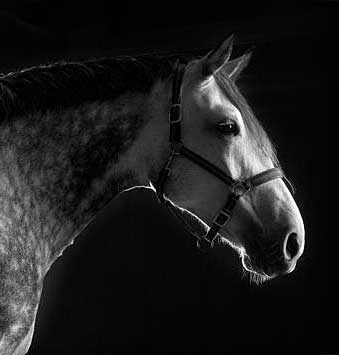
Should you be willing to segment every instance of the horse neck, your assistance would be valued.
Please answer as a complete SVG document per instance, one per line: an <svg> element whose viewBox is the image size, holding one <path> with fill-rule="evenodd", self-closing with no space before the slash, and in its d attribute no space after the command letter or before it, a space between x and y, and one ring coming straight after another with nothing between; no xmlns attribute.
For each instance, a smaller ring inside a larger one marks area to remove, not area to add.
<svg viewBox="0 0 339 355"><path fill-rule="evenodd" d="M160 145L163 138L152 139L157 125L152 124L154 118L163 110L161 100L155 101L153 96L159 96L157 90L153 90L153 94L131 93L122 96L112 103L94 103L85 105L79 108L44 114L36 114L31 117L19 117L12 121L3 125L0 134L2 144L0 148L1 165L0 169L1 207L0 213L4 235L15 235L15 240L20 241L27 254L27 245L33 250L38 260L45 262L46 271L53 262L105 204L122 191L137 186L149 186L150 175L156 170L153 157L156 153L156 139ZM0 246L6 248L5 240L1 241L0 233Z"/></svg>

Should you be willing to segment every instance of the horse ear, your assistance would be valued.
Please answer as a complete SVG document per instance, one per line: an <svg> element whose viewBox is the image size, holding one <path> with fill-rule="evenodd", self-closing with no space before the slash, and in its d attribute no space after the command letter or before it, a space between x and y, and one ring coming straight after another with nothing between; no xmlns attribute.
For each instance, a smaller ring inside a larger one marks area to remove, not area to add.
<svg viewBox="0 0 339 355"><path fill-rule="evenodd" d="M243 70L249 63L252 53L251 51L247 51L245 54L239 57L227 62L222 66L222 70L234 81L236 81L238 77Z"/></svg>
<svg viewBox="0 0 339 355"><path fill-rule="evenodd" d="M206 76L211 75L223 66L230 58L233 46L233 34L228 37L228 38L224 40L215 48L211 51L204 57L202 58L203 68L203 75Z"/></svg>

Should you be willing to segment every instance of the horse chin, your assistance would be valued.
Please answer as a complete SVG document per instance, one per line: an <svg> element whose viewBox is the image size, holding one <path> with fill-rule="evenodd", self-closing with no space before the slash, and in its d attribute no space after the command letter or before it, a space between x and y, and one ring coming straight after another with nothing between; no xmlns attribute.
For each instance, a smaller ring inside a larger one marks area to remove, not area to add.
<svg viewBox="0 0 339 355"><path fill-rule="evenodd" d="M250 258L246 253L242 253L241 255L241 259L242 263L244 276L248 277L250 281L250 283L254 283L258 285L268 281L271 280L277 276L276 274L270 274L270 275L266 273L262 270L253 266Z"/></svg>
<svg viewBox="0 0 339 355"><path fill-rule="evenodd" d="M250 258L242 244L237 241L231 241L222 236L220 239L222 245L227 245L231 247L238 252L240 256L243 268L243 275L249 278L250 283L261 284L276 277L276 274L269 275L259 268L253 265Z"/></svg>

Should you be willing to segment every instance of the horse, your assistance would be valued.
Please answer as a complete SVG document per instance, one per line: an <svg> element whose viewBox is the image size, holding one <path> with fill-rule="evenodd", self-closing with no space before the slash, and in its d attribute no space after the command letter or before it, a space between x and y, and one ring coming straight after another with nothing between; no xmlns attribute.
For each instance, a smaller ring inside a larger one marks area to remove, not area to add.
<svg viewBox="0 0 339 355"><path fill-rule="evenodd" d="M26 355L31 343L36 315L45 275L55 261L106 204L123 192L141 187L149 189L177 215L196 237L199 246L209 250L220 244L227 244L239 253L244 269L262 281L292 272L304 249L304 227L302 217L286 181L273 145L236 84L237 79L250 60L251 51L231 60L233 37L231 35L204 56L188 58L151 54L93 59L82 62L61 62L33 67L1 75L0 80L0 197L0 355Z"/></svg>

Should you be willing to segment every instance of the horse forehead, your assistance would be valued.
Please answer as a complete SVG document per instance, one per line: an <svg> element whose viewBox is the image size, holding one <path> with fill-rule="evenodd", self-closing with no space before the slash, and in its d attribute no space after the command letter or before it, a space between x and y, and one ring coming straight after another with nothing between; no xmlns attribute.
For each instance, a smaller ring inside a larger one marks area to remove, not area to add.
<svg viewBox="0 0 339 355"><path fill-rule="evenodd" d="M200 86L197 90L195 97L198 103L201 108L206 109L220 113L225 115L231 118L241 118L241 114L237 107L233 104L231 102L220 88L212 77L208 82Z"/></svg>

